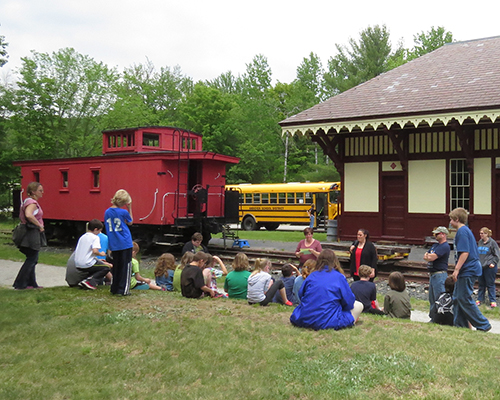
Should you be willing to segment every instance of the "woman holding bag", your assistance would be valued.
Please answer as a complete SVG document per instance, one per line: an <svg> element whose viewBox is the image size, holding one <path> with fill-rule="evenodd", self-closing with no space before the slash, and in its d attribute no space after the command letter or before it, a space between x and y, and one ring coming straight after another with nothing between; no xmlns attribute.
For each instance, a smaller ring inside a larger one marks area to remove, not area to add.
<svg viewBox="0 0 500 400"><path fill-rule="evenodd" d="M26 224L26 233L19 247L20 251L27 257L19 272L14 282L13 287L18 290L27 289L33 289L40 288L36 282L35 271L35 267L38 261L38 256L40 248L46 244L43 219L43 212L37 200L43 196L43 188L41 184L37 182L31 182L27 187L27 197L21 206L20 215L21 224Z"/></svg>

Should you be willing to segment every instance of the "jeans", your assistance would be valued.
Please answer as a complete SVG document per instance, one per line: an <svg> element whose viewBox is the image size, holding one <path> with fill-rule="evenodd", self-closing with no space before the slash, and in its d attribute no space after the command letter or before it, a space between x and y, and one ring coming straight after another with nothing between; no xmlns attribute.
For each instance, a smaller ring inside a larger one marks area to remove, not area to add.
<svg viewBox="0 0 500 400"><path fill-rule="evenodd" d="M430 276L429 281L429 289L428 296L431 310L434 305L435 301L438 299L441 294L445 292L445 288L444 283L448 276L447 271L440 273L435 273Z"/></svg>
<svg viewBox="0 0 500 400"><path fill-rule="evenodd" d="M482 268L482 276L478 277L479 284L478 293L478 299L481 303L485 301L485 296L486 288L488 291L488 295L490 303L496 302L496 295L495 280L497 272L498 267L496 264L494 268L489 268L489 266Z"/></svg>
<svg viewBox="0 0 500 400"><path fill-rule="evenodd" d="M315 216L313 215L310 216L310 221L309 226L310 228L314 228L315 218Z"/></svg>
<svg viewBox="0 0 500 400"><path fill-rule="evenodd" d="M454 326L468 328L468 322L478 330L489 330L491 326L488 320L482 314L472 298L473 286L478 276L461 277L459 276L456 282L453 294L454 302L454 307L453 311L454 315Z"/></svg>
<svg viewBox="0 0 500 400"><path fill-rule="evenodd" d="M38 261L38 257L39 251L26 247L20 247L20 251L27 257L21 268L14 282L13 287L16 289L25 289L29 286L34 287L39 287L36 281L35 272L35 267Z"/></svg>

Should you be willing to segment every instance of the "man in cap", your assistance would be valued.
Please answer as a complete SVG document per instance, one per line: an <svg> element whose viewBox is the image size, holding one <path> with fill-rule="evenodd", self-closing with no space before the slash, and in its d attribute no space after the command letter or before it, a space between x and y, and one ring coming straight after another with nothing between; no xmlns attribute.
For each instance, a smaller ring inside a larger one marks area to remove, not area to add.
<svg viewBox="0 0 500 400"><path fill-rule="evenodd" d="M433 234L437 241L437 243L432 245L431 249L424 254L424 260L428 262L427 267L430 275L429 282L429 300L431 310L434 303L445 290L445 281L448 276L448 261L450 253L450 247L447 241L447 237L449 233L446 227L440 226L431 231Z"/></svg>

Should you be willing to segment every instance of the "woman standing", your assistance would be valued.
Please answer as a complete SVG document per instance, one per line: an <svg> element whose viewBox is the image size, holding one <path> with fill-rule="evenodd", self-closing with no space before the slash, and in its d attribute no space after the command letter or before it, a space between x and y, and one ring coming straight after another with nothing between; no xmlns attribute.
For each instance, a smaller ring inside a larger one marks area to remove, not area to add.
<svg viewBox="0 0 500 400"><path fill-rule="evenodd" d="M322 250L321 243L317 240L313 238L313 229L308 227L303 230L305 238L298 243L295 254L299 259L299 268L309 259L316 260Z"/></svg>
<svg viewBox="0 0 500 400"><path fill-rule="evenodd" d="M375 271L375 276L377 276L378 269L377 268L377 264L378 258L376 249L372 242L369 241L369 232L365 229L359 229L357 233L357 239L350 248L351 257L350 258L350 273L355 282L360 279L358 273L360 265L367 265L372 267ZM369 281L373 281L372 277Z"/></svg>
<svg viewBox="0 0 500 400"><path fill-rule="evenodd" d="M478 249L480 261L482 268L482 275L478 277L479 284L477 305L479 305L485 301L485 293L487 288L490 302L490 307L493 308L497 307L496 298L495 280L497 272L500 255L500 250L498 245L495 240L492 239L492 231L486 227L480 228L480 239L478 242Z"/></svg>
<svg viewBox="0 0 500 400"><path fill-rule="evenodd" d="M363 304L357 301L349 286L339 262L332 249L324 249L318 257L315 269L307 278L302 285L299 291L301 302L294 310L290 318L292 324L299 327L311 328L315 330L326 329L340 329L353 326L359 317L363 309Z"/></svg>
<svg viewBox="0 0 500 400"><path fill-rule="evenodd" d="M40 248L46 244L43 219L43 212L37 200L43 196L43 188L41 184L37 182L31 182L27 187L27 197L21 206L20 215L20 219L21 223L26 225L26 234L19 248L26 258L14 282L13 287L18 290L40 288L36 282L35 271L35 267L38 261L38 256Z"/></svg>

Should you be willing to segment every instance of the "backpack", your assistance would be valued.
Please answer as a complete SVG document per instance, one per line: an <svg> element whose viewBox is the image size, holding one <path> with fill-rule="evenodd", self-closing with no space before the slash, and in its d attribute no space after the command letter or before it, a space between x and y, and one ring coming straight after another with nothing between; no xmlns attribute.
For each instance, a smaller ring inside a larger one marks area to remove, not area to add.
<svg viewBox="0 0 500 400"><path fill-rule="evenodd" d="M449 293L442 293L439 298L435 301L435 308L436 314L453 314L453 299L451 294Z"/></svg>

